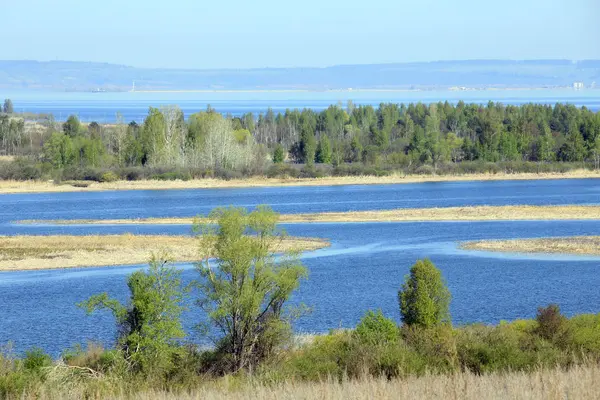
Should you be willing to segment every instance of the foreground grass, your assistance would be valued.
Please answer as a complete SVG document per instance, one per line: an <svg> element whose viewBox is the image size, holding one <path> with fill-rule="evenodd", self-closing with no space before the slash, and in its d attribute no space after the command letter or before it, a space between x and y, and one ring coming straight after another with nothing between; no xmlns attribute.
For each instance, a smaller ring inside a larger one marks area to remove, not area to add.
<svg viewBox="0 0 600 400"><path fill-rule="evenodd" d="M479 173L459 175L407 175L398 173L385 176L353 176L310 178L291 178L283 179L279 178L253 177L242 179L225 180L221 179L200 179L184 181L178 180L169 181L159 180L122 181L98 183L100 182L69 182L59 185L49 181L0 181L0 193L57 192L103 191L108 190L156 190L179 189L264 187L269 186L319 186L342 185L393 184L428 182L489 180L523 180L558 179L600 178L600 171L593 171L580 169L562 173L508 173L486 174Z"/></svg>
<svg viewBox="0 0 600 400"><path fill-rule="evenodd" d="M116 265L143 264L147 263L151 250L167 250L175 261L194 261L198 259L198 239L190 236L162 236L125 234L123 235L100 235L78 236L59 235L49 236L0 236L0 271L49 269ZM289 237L282 240L279 251L295 250L300 251L314 250L328 245L327 241L319 239Z"/></svg>
<svg viewBox="0 0 600 400"><path fill-rule="evenodd" d="M462 243L461 248L471 250L479 250L499 252L543 253L556 253L571 254L594 255L600 255L600 236L581 236L577 237L563 237L547 238L525 239L499 240L491 240Z"/></svg>
<svg viewBox="0 0 600 400"><path fill-rule="evenodd" d="M187 391L177 392L152 390L139 392L130 392L126 389L116 390L116 393L106 397L99 393L93 395L80 384L70 385L43 386L36 394L24 395L20 399L64 399L101 398L146 400L153 399L161 400L224 399L240 400L253 399L277 400L282 399L330 399L335 400L358 399L457 399L473 400L488 399L528 399L532 400L597 399L600 392L600 368L597 364L587 366L576 366L567 370L560 369L540 370L529 372L494 373L481 375L465 372L448 375L429 375L399 379L369 378L342 381L326 380L319 382L288 382L271 385L250 382L241 384L234 380L225 379Z"/></svg>
<svg viewBox="0 0 600 400"><path fill-rule="evenodd" d="M373 211L340 212L293 214L280 214L279 223L338 222L391 222L414 221L480 221L503 220L591 220L600 219L600 206L569 206L483 206L461 207L400 209ZM73 224L191 224L190 216L182 218L153 218L131 219L83 220L30 220L18 221L22 223L46 223L66 225Z"/></svg>

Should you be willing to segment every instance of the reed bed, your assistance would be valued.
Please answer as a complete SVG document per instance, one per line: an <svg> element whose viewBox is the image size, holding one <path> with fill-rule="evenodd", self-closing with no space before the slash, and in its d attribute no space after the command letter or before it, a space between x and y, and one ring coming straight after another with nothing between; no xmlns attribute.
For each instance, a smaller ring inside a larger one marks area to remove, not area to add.
<svg viewBox="0 0 600 400"><path fill-rule="evenodd" d="M546 238L524 239L498 240L491 240L468 242L462 244L461 248L472 250L478 250L498 252L542 253L556 253L586 255L600 255L600 236L578 236L576 237L562 237Z"/></svg>
<svg viewBox="0 0 600 400"><path fill-rule="evenodd" d="M50 269L137 264L143 264L147 263L152 251L166 250L175 261L198 261L198 239L191 236L143 235L124 234L122 235L99 235L77 236L62 235L44 236L0 236L0 271ZM327 246L327 241L319 239L286 237L282 241L278 251L294 250L301 251L313 250Z"/></svg>
<svg viewBox="0 0 600 400"><path fill-rule="evenodd" d="M104 182L88 182L56 184L51 181L0 181L0 193L55 192L103 191L108 190L156 190L179 189L216 188L260 187L271 186L316 186L349 185L391 184L430 182L490 180L527 180L552 179L600 178L600 171L593 171L581 169L562 173L500 173L492 174L480 173L457 175L408 175L397 173L384 176L352 176L309 178L278 178L256 177L229 180L208 178L204 179L166 181L162 180L151 180Z"/></svg>
<svg viewBox="0 0 600 400"><path fill-rule="evenodd" d="M338 212L293 214L281 214L278 222L282 223L337 222L391 222L414 221L480 221L503 220L593 220L600 219L600 206L584 206L569 205L565 206L484 206L433 208L394 209L390 210L368 211ZM35 223L45 223L65 225L76 224L192 224L192 216L183 218L152 218L130 219L84 220L25 220L17 222L28 224Z"/></svg>

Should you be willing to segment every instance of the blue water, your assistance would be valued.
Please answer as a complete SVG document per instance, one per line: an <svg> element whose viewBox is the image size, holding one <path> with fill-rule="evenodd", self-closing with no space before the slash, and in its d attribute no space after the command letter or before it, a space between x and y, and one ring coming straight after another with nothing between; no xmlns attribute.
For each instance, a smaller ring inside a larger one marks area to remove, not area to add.
<svg viewBox="0 0 600 400"><path fill-rule="evenodd" d="M292 301L306 303L313 311L296 322L295 329L301 332L324 332L332 328L354 326L366 310L381 308L386 315L398 319L397 291L410 267L417 258L430 257L442 271L453 296L451 311L454 324L478 322L495 323L499 321L533 317L538 306L557 302L566 314L600 312L600 258L579 256L503 254L460 250L458 244L467 240L582 235L600 235L600 221L517 221L511 222L449 222L288 224L284 226L290 235L329 238L332 247L304 254L303 260L311 272ZM480 182L337 187L196 190L10 195L0 196L0 234L30 233L35 234L66 233L76 234L134 232L153 234L184 234L190 232L190 226L54 226L48 225L30 226L16 225L10 222L25 218L109 218L135 216L180 216L200 213L218 204L251 205L268 202L284 212L363 210L396 207L422 207L479 204L597 204L600 198L600 180L583 180ZM74 305L95 293L106 291L123 300L127 297L126 276L140 266L0 273L0 342L13 341L18 352L33 346L40 346L55 355L67 347L90 340L111 344L115 336L114 322L108 314L87 315ZM198 343L207 343L195 334L191 327L204 319L202 313L192 305L183 318L191 340ZM195 278L196 274L191 264L181 264L185 283Z"/></svg>
<svg viewBox="0 0 600 400"><path fill-rule="evenodd" d="M357 105L371 105L376 106L383 102L405 103L416 102L428 103L442 101L457 102L461 100L470 103L487 104L488 101L497 101L507 104L518 105L532 102L542 104L570 103L579 106L585 106L594 111L600 110L600 90L542 89L544 90L488 90L466 91L416 91L412 92L392 91L367 91L277 92L222 92L176 93L109 92L103 93L17 91L2 93L4 97L11 98L17 112L52 113L57 121L63 121L71 114L76 114L82 121L115 122L117 113L121 114L126 122L133 121L142 122L148 112L149 107L158 107L162 105L178 105L186 116L205 109L209 104L219 112L231 114L235 116L250 112L257 114L265 111L270 107L276 112L283 112L287 109L311 108L315 110L322 110L333 104L341 102L344 107L349 99Z"/></svg>

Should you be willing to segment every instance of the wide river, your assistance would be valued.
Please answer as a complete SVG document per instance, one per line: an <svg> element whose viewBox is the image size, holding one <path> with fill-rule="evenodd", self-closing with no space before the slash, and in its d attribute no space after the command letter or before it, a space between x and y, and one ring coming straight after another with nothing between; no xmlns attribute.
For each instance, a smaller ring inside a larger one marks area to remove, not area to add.
<svg viewBox="0 0 600 400"><path fill-rule="evenodd" d="M438 90L408 91L371 91L367 90L353 91L332 91L228 92L107 92L103 93L23 91L3 92L4 98L12 98L16 112L52 113L57 121L65 121L70 114L76 114L82 121L106 123L114 122L118 112L126 122L134 121L141 123L147 115L149 107L159 107L163 105L178 105L186 116L205 109L209 104L219 112L236 116L249 112L257 114L266 112L269 107L276 112L283 112L287 109L297 109L310 108L316 111L325 110L329 105L341 103L345 108L347 100L351 100L357 105L372 105L376 107L381 103L430 103L442 101L487 104L489 100L506 104L519 105L532 102L542 104L570 103L579 107L584 106L593 111L600 111L600 89L573 90L569 89L547 89L523 90L478 90L460 91Z"/></svg>
<svg viewBox="0 0 600 400"><path fill-rule="evenodd" d="M382 309L386 315L398 319L397 291L414 260L429 256L442 271L453 297L451 311L454 324L487 323L533 317L537 307L552 302L558 303L566 314L600 312L600 257L506 254L460 250L459 243L467 240L583 235L600 235L600 219L596 221L420 222L390 223L332 223L288 224L284 226L290 235L328 238L332 247L304 254L303 260L311 273L292 300L309 306L313 311L295 322L297 332L324 332L333 328L354 326L367 309ZM0 234L103 234L127 232L153 234L187 234L191 227L183 225L166 226L142 225L90 226L17 225L13 222L23 219L57 219L191 216L206 213L216 206L233 205L248 207L266 203L283 213L388 209L402 207L435 207L518 204L546 205L569 204L600 204L600 179L570 180L450 182L392 185L229 189L28 194L0 195ZM115 331L113 318L104 312L89 317L74 304L103 291L123 300L127 298L126 276L142 266L115 267L0 273L0 343L13 342L16 352L36 345L56 355L66 348L89 340L110 344L114 341ZM192 305L183 317L191 340L203 344L206 340L194 334L193 326L204 319L202 313ZM192 264L182 264L184 281L188 282L197 276Z"/></svg>

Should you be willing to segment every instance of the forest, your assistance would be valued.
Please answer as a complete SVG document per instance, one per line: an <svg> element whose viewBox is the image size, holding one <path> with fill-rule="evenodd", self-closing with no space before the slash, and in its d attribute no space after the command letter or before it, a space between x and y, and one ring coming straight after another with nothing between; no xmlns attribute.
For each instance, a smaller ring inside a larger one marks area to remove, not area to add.
<svg viewBox="0 0 600 400"><path fill-rule="evenodd" d="M486 105L442 102L429 104L381 104L377 107L349 103L333 105L320 112L311 109L293 110L277 113L270 109L256 116L250 113L239 116L223 115L211 107L186 117L177 106L151 107L143 123L128 123L118 116L115 124L82 123L74 114L63 123L56 123L52 117L34 118L13 113L12 101L6 99L0 119L0 154L11 157L0 168L0 178L21 180L42 178L88 180L189 179L206 177L235 178L262 176L384 175L394 171L421 174L484 172L525 172L581 168L600 169L600 114L583 107L564 104L549 105L529 104L517 106L491 102Z"/></svg>

